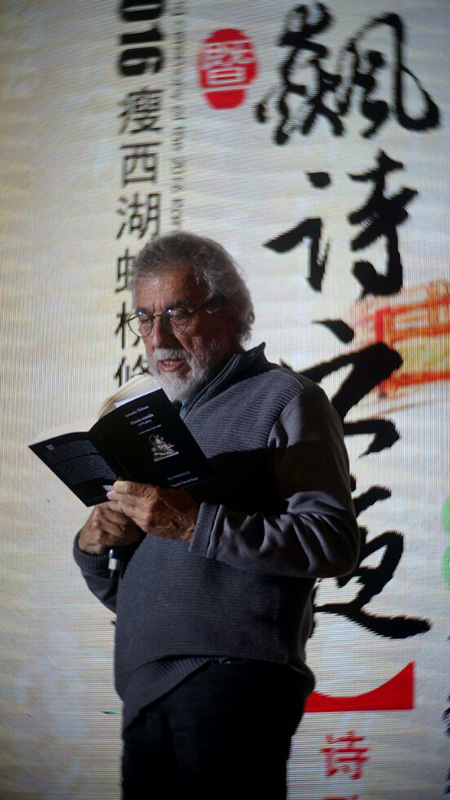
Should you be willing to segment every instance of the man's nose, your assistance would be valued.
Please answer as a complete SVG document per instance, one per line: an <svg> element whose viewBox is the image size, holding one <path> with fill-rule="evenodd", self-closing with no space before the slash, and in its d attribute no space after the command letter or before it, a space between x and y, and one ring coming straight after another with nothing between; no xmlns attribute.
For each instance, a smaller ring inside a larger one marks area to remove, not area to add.
<svg viewBox="0 0 450 800"><path fill-rule="evenodd" d="M177 341L175 336L163 326L161 315L154 318L154 324L151 332L147 338L150 342L153 349L164 347L173 347L175 341Z"/></svg>

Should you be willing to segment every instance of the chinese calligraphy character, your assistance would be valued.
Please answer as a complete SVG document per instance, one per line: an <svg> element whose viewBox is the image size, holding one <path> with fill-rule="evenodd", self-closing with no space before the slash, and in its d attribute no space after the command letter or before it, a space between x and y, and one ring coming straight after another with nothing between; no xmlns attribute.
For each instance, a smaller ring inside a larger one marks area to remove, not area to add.
<svg viewBox="0 0 450 800"><path fill-rule="evenodd" d="M329 242L326 243L323 253L319 256L319 251L322 232L322 222L320 218L309 218L304 220L296 226L273 239L265 243L265 246L279 253L285 253L302 243L305 238L310 240L309 271L308 281L311 287L317 291L321 291L322 283L325 273L329 249Z"/></svg>
<svg viewBox="0 0 450 800"><path fill-rule="evenodd" d="M157 178L157 173L158 155L155 151L150 149L159 146L156 141L151 143L141 144L123 145L121 149L127 152L123 155L122 170L122 184L125 185L132 182L136 182L149 181L156 182Z"/></svg>
<svg viewBox="0 0 450 800"><path fill-rule="evenodd" d="M350 180L364 182L371 181L374 185L372 193L365 204L347 216L352 225L362 225L363 231L356 235L351 242L351 251L357 251L370 245L382 238L386 238L387 266L385 274L378 273L369 261L356 261L352 272L363 288L362 294L387 295L396 294L403 286L403 268L399 250L397 227L406 221L408 214L405 207L417 194L416 189L404 188L395 195L389 197L385 196L386 177L391 171L403 169L403 164L392 159L381 150L377 158L377 165L374 169L362 174L349 174ZM321 291L331 243L327 241L320 253L323 222L320 218L308 218L264 244L277 253L285 253L295 248L307 238L310 242L308 283L316 291ZM329 173L309 173L309 180L316 188L325 189L330 183Z"/></svg>
<svg viewBox="0 0 450 800"><path fill-rule="evenodd" d="M351 250L356 251L368 246L383 236L387 241L387 269L384 275L378 273L369 261L357 261L352 272L363 287L363 296L369 293L376 295L389 295L397 293L403 286L403 269L398 244L397 226L403 224L408 217L406 206L418 192L414 189L404 188L394 196L386 197L384 193L387 173L403 168L403 163L393 160L381 150L378 155L376 168L364 174L350 175L351 180L358 181L373 182L374 189L367 202L360 208L347 216L352 225L361 224L364 230L351 241Z"/></svg>
<svg viewBox="0 0 450 800"><path fill-rule="evenodd" d="M355 88L361 89L359 111L371 123L361 134L367 138L373 136L388 119L390 112L404 129L414 131L427 131L439 125L439 109L414 73L406 66L404 53L406 37L403 22L397 14L389 13L373 19L345 44L340 53L335 71L326 70L323 62L329 55L328 47L315 40L318 35L324 33L334 20L324 3L300 4L287 14L284 30L279 41L279 46L290 49L279 69L279 84L267 92L256 108L256 119L262 123L267 122L269 105L272 100L279 119L274 134L274 142L280 146L287 142L294 131L307 136L320 118L325 119L333 135L340 136L344 133L343 117L349 113ZM374 31L378 33L386 29L392 36L392 53L386 55L378 49L362 49L370 33ZM419 96L419 114L413 118L406 108L405 79L414 85ZM387 101L375 95L387 81L380 79L382 69L391 69L392 96Z"/></svg>
<svg viewBox="0 0 450 800"><path fill-rule="evenodd" d="M123 255L119 256L117 260L117 285L115 291L116 293L128 289L128 280L134 261L134 256L130 255L127 247Z"/></svg>
<svg viewBox="0 0 450 800"><path fill-rule="evenodd" d="M403 553L403 535L395 531L388 531L367 542L367 530L360 526L361 540L361 556L359 564L352 573L336 580L338 588L344 587L355 577L361 588L352 601L320 604L315 601L315 610L327 613L341 614L365 628L388 638L404 638L428 631L431 625L427 620L398 616L382 616L365 611L364 607L384 588L394 575ZM334 358L330 361L302 371L304 375L317 382L339 369L352 365L352 370L331 400L343 420L345 436L372 433L374 438L363 455L373 452L379 452L394 445L399 436L395 426L387 420L370 419L362 421L348 422L345 418L349 411L402 364L402 359L396 351L379 341L356 352ZM372 504L388 499L392 493L382 486L374 486L353 500L357 517ZM382 554L376 567L364 567L364 560L377 551Z"/></svg>
<svg viewBox="0 0 450 800"><path fill-rule="evenodd" d="M122 351L126 346L126 342L127 332L129 329L127 322L130 312L126 308L126 304L127 303L123 302L121 311L116 315L119 321L117 327L114 332L116 336L120 335L121 339L121 343ZM139 337L135 336L135 339L133 343L133 347L137 345L139 341Z"/></svg>
<svg viewBox="0 0 450 800"><path fill-rule="evenodd" d="M358 743L363 742L366 737L358 737L354 731L350 731L342 737L333 737L332 733L325 736L329 746L320 749L325 754L326 764L326 777L332 777L340 771L353 780L361 778L363 765L369 760L368 754L368 748L359 746Z"/></svg>
<svg viewBox="0 0 450 800"><path fill-rule="evenodd" d="M403 615L381 617L364 610L374 596L380 593L393 576L403 554L403 536L395 531L387 531L369 541L366 540L367 531L364 527L360 527L362 539L360 564L351 575L336 579L339 587L346 586L352 577L357 577L357 581L362 587L353 600L345 603L337 603L315 604L315 611L340 614L376 634L393 639L404 639L430 630L430 624L427 620L407 617ZM373 487L364 496L355 499L355 507L359 499L364 507L390 496L390 492L382 487ZM379 563L374 567L362 566L365 559L375 552L381 552Z"/></svg>
<svg viewBox="0 0 450 800"><path fill-rule="evenodd" d="M133 376L139 374L148 372L145 358L140 354L132 367L126 356L122 357L114 377L117 381L119 387Z"/></svg>
<svg viewBox="0 0 450 800"><path fill-rule="evenodd" d="M405 34L402 20L397 14L389 13L373 19L346 45L340 59L340 65L343 69L346 60L351 67L347 70L347 76L343 76L340 86L339 114L345 115L350 107L354 87L361 87L362 91L360 109L365 118L371 121L371 125L361 134L367 138L375 134L388 119L391 110L395 116L400 125L407 130L418 131L426 131L439 126L439 109L423 87L419 79L404 64L404 53ZM385 26L389 27L393 36L392 56L387 58L378 50L368 49L362 56L358 49L364 37L374 30ZM377 87L376 72L390 63L392 64L392 91L393 97L391 103L372 96ZM410 116L405 109L405 76L414 83L419 92L423 111L422 115L415 117Z"/></svg>
<svg viewBox="0 0 450 800"><path fill-rule="evenodd" d="M336 111L324 104L324 96L335 90L340 80L338 76L327 71L321 66L321 61L328 56L328 50L325 46L314 41L314 37L326 30L333 19L323 3L316 3L316 14L311 14L312 8L303 4L288 13L285 30L279 42L281 47L289 47L290 51L280 70L282 82L282 87L276 106L280 116L280 122L275 133L275 142L282 145L289 139L292 132L297 129L300 133L309 134L319 115L327 118L335 135L342 135L343 126ZM267 121L267 105L275 90L271 90L257 107L257 119L261 122Z"/></svg>
<svg viewBox="0 0 450 800"><path fill-rule="evenodd" d="M121 103L124 109L120 115L123 119L122 126L120 133L127 131L131 134L140 133L150 131L160 131L161 129L158 124L161 113L162 101L161 90L157 90L141 89L143 90L128 93Z"/></svg>
<svg viewBox="0 0 450 800"><path fill-rule="evenodd" d="M117 213L122 217L126 217L122 223L116 238L120 238L125 231L130 235L137 232L140 239L145 235L150 227L152 236L158 235L160 227L160 194L147 194L144 200L140 200L140 193L135 193L131 201L123 196L118 199L123 208L119 208Z"/></svg>
<svg viewBox="0 0 450 800"><path fill-rule="evenodd" d="M118 381L119 387L129 380L130 376L130 368L126 358L122 357L117 370L113 377Z"/></svg>

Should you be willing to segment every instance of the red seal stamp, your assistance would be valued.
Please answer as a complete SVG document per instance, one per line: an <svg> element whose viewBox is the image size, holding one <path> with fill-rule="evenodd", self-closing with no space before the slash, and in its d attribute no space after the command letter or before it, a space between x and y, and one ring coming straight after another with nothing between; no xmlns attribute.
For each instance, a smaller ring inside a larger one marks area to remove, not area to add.
<svg viewBox="0 0 450 800"><path fill-rule="evenodd" d="M199 58L199 71L200 83L207 100L215 109L230 109L239 106L245 98L246 88L257 75L257 63L252 43L242 31L230 28L218 30L209 36L203 43Z"/></svg>

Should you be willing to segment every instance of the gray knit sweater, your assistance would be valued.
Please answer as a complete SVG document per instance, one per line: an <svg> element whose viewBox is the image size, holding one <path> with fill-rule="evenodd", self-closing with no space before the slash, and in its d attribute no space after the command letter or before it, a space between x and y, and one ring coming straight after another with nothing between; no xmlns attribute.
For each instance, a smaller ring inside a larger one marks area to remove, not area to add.
<svg viewBox="0 0 450 800"><path fill-rule="evenodd" d="M93 556L74 549L75 558L91 591L106 605L117 612L115 668L117 692L123 697L132 673L151 661L184 656L240 657L266 660L294 666L312 676L305 664L305 645L312 628L312 590L316 578L342 575L352 570L357 561L359 536L350 494L348 468L340 420L322 390L309 380L266 361L262 347L234 356L196 397L186 411L184 420L212 464L216 478L188 489L201 504L192 542L184 543L147 535L137 547L130 548L130 557L122 577L109 579L106 556Z"/></svg>

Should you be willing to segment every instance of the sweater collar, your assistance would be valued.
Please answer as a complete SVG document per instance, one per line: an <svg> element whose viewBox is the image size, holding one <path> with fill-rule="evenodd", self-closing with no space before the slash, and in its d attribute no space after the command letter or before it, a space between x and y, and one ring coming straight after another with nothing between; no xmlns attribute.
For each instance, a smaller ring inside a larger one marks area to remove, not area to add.
<svg viewBox="0 0 450 800"><path fill-rule="evenodd" d="M205 402L222 391L228 385L233 383L251 368L253 372L255 367L262 367L268 363L264 355L265 343L261 344L247 351L240 352L235 354L223 365L196 391L194 395L182 404L180 413L183 418L194 404Z"/></svg>

